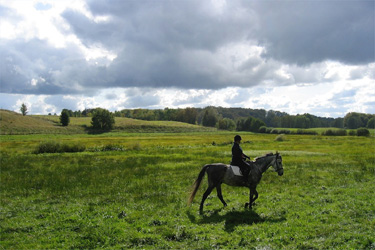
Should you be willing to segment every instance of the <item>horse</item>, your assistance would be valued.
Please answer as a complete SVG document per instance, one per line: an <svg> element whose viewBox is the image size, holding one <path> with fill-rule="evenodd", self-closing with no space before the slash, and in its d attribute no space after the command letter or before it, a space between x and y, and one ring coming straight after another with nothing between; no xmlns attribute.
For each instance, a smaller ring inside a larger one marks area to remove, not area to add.
<svg viewBox="0 0 375 250"><path fill-rule="evenodd" d="M227 204L224 200L222 195L221 186L222 183L232 186L247 187L250 189L249 202L245 204L245 210L248 206L252 210L253 203L259 197L256 188L260 181L264 172L271 166L273 167L275 172L277 172L279 176L283 175L282 157L277 151L276 154L270 153L260 157L256 157L254 161L249 161L251 168L247 182L245 182L244 177L236 175L230 165L228 165L221 163L208 164L203 167L193 185L193 190L188 201L189 206L192 202L199 188L205 173L208 175L208 187L203 196L200 205L200 210L202 213L204 203L207 198L215 187L216 187L218 197L226 208Z"/></svg>

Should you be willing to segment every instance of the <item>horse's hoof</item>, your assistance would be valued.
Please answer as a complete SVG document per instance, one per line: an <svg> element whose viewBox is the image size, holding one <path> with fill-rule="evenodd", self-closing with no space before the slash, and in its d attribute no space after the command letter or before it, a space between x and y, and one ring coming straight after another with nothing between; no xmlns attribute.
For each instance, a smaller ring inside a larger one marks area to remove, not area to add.
<svg viewBox="0 0 375 250"><path fill-rule="evenodd" d="M246 208L251 209L252 209L252 207L250 203L245 203L245 209L248 209Z"/></svg>
<svg viewBox="0 0 375 250"><path fill-rule="evenodd" d="M227 207L227 204L225 202L224 207Z"/></svg>

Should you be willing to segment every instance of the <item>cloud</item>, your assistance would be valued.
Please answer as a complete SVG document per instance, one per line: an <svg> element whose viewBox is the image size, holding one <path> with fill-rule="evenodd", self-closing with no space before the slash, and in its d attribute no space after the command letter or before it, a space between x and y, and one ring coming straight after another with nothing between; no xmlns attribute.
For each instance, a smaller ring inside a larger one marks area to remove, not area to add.
<svg viewBox="0 0 375 250"><path fill-rule="evenodd" d="M255 1L250 4L250 8L254 8L255 12L258 13L259 23L256 36L267 49L266 56L287 63L304 65L327 60L333 60L349 64L366 64L374 61L374 34L375 30L374 1L329 1L325 2L317 1L303 1L299 2L293 1Z"/></svg>
<svg viewBox="0 0 375 250"><path fill-rule="evenodd" d="M368 1L240 1L119 1L92 0L82 1L0 1L0 68L0 92L19 97L18 101L26 97L37 103L45 103L50 109L75 108L81 109L102 106L112 110L132 107L201 107L210 105L278 109L293 113L328 109L336 114L341 110L349 110L353 107L359 110L369 110L375 94L367 85L373 84L375 76L374 39L374 1ZM341 93L353 93L351 97L339 97ZM40 94L45 97L37 99Z"/></svg>
<svg viewBox="0 0 375 250"><path fill-rule="evenodd" d="M38 3L34 5L35 9L40 10L47 10L51 9L52 6L50 4L46 3L46 4L38 2Z"/></svg>
<svg viewBox="0 0 375 250"><path fill-rule="evenodd" d="M88 65L77 47L73 45L63 49L57 49L51 46L45 41L37 39L32 39L26 42L21 40L6 41L4 46L0 46L0 56L5 59L2 60L0 69L1 77L1 91L7 93L40 94L54 94L75 93L79 92L83 82L89 82L90 78L88 73L93 71L92 66ZM95 79L91 83L95 83Z"/></svg>

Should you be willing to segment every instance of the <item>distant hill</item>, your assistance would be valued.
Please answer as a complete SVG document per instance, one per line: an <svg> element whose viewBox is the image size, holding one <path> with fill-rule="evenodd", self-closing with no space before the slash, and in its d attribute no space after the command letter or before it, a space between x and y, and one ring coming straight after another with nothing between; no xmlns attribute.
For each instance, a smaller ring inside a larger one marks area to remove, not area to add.
<svg viewBox="0 0 375 250"><path fill-rule="evenodd" d="M19 134L72 134L93 133L97 132L91 129L91 117L70 117L70 124L66 127L61 126L59 122L59 116L35 115L28 115L24 116L18 113L11 111L0 109L0 134L4 135ZM201 132L216 131L216 128L211 128L179 122L169 121L146 121L121 117L115 117L115 127L114 131L133 132L139 133L142 132L164 132L168 133L173 132Z"/></svg>
<svg viewBox="0 0 375 250"><path fill-rule="evenodd" d="M72 127L63 127L54 121L37 116L33 116L29 115L24 116L21 114L11 111L0 109L0 134L58 134L83 133L84 129L76 126Z"/></svg>

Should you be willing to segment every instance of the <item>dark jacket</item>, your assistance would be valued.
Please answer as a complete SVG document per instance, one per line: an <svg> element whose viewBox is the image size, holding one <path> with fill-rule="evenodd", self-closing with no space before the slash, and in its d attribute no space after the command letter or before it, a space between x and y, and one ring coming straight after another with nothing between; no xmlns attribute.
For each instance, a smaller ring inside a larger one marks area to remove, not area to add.
<svg viewBox="0 0 375 250"><path fill-rule="evenodd" d="M245 160L247 156L244 153L243 155L243 151L241 147L238 143L235 142L232 147L232 160L231 164L239 166L241 166L243 165Z"/></svg>

